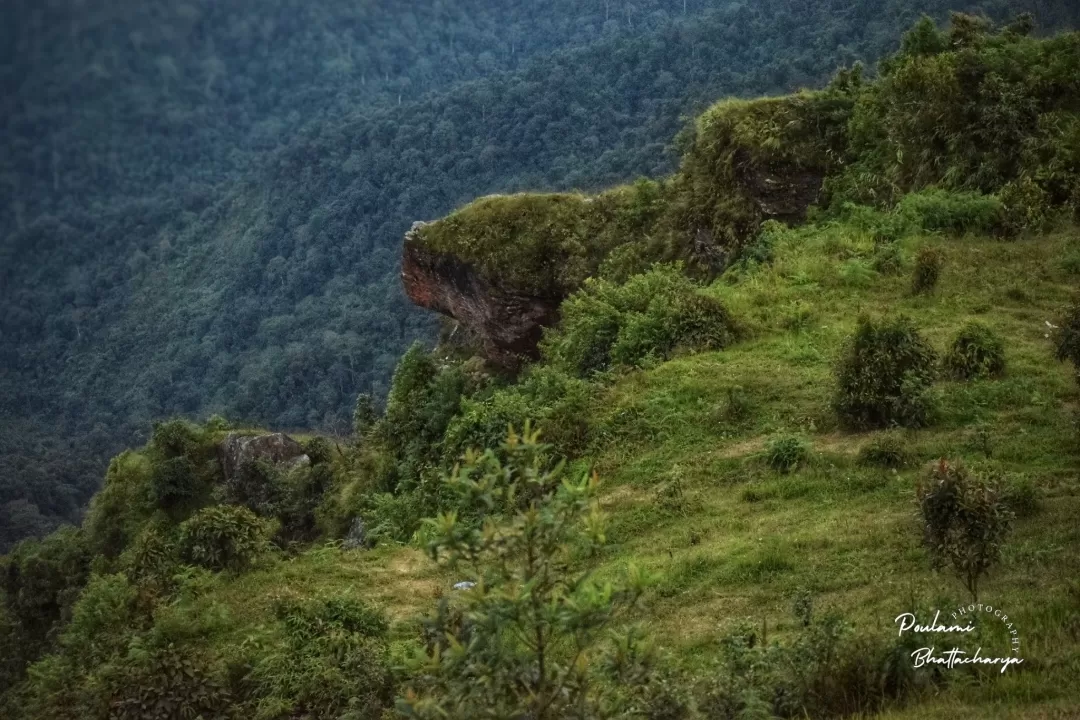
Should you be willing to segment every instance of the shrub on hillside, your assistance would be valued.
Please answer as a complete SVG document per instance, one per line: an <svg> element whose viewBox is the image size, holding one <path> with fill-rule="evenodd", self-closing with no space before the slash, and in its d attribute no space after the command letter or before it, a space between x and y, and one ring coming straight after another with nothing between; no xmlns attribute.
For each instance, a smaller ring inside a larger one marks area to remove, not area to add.
<svg viewBox="0 0 1080 720"><path fill-rule="evenodd" d="M504 440L509 426L519 427L531 420L539 430L543 439L558 455L575 458L584 452L590 439L589 408L593 390L588 383L551 366L538 366L527 371L517 384L496 391L486 398L465 400L459 413L448 426L443 443L443 461L448 466L458 461L467 450L498 446Z"/></svg>
<svg viewBox="0 0 1080 720"><path fill-rule="evenodd" d="M176 540L175 528L165 523L149 522L120 557L120 564L126 575L152 595L160 595L168 593L173 588L173 576L180 561Z"/></svg>
<svg viewBox="0 0 1080 720"><path fill-rule="evenodd" d="M249 567L256 557L268 547L269 524L244 507L223 505L218 505L202 509L180 525L178 533L178 547L181 557L187 562L215 571L226 570L241 571Z"/></svg>
<svg viewBox="0 0 1080 720"><path fill-rule="evenodd" d="M150 484L154 466L145 453L125 451L109 462L102 488L92 499L83 526L90 547L94 552L111 559L119 555L140 531L144 522L157 510Z"/></svg>
<svg viewBox="0 0 1080 720"><path fill-rule="evenodd" d="M1002 544L1010 529L1014 514L1007 504L997 483L971 474L963 466L941 459L934 466L929 475L917 488L917 497L924 525L924 539L935 567L950 567L959 577L971 595L974 602L978 601L979 580L1000 557Z"/></svg>
<svg viewBox="0 0 1080 720"><path fill-rule="evenodd" d="M1015 517L1022 518L1036 514L1039 510L1039 494L1034 484L1027 478L1020 478L1009 484L1005 489L1002 496L1005 503L1013 513Z"/></svg>
<svg viewBox="0 0 1080 720"><path fill-rule="evenodd" d="M792 472L809 458L809 450L807 444L800 438L790 435L781 435L770 439L765 451L765 459L768 466L778 472L786 474Z"/></svg>
<svg viewBox="0 0 1080 720"><path fill-rule="evenodd" d="M357 397L354 407L353 414L353 431L355 436L358 440L363 438L379 417L373 398L369 393L360 393Z"/></svg>
<svg viewBox="0 0 1080 720"><path fill-rule="evenodd" d="M871 266L873 270L883 275L894 275L899 274L903 267L903 255L897 243L893 242L879 243L874 251L871 261Z"/></svg>
<svg viewBox="0 0 1080 720"><path fill-rule="evenodd" d="M917 228L929 232L942 232L954 235L962 235L966 233L991 233L1001 224L1003 212L1003 202L997 197L976 192L949 191L938 188L929 188L924 190L906 195L900 201L897 207L898 212Z"/></svg>
<svg viewBox="0 0 1080 720"><path fill-rule="evenodd" d="M990 328L980 323L972 322L964 326L954 338L943 360L944 371L954 379L963 380L1000 376L1005 370L1004 344L998 335Z"/></svg>
<svg viewBox="0 0 1080 720"><path fill-rule="evenodd" d="M1054 331L1055 357L1060 361L1070 361L1080 377L1080 297L1077 297L1059 320Z"/></svg>
<svg viewBox="0 0 1080 720"><path fill-rule="evenodd" d="M115 686L108 717L118 720L165 720L173 718L202 718L206 720L227 720L233 716L230 710L232 702L224 669L193 652L171 646L140 658L135 663L123 666L121 674L114 680Z"/></svg>
<svg viewBox="0 0 1080 720"><path fill-rule="evenodd" d="M1005 185L999 194L1003 207L1003 217L1002 230L1007 235L1015 235L1025 232L1045 232L1050 226L1053 216L1053 203L1049 194L1029 176L1024 176Z"/></svg>
<svg viewBox="0 0 1080 720"><path fill-rule="evenodd" d="M917 294L925 294L931 292L936 286L940 276L943 263L943 257L939 249L929 246L923 246L916 255L912 281L912 293Z"/></svg>
<svg viewBox="0 0 1080 720"><path fill-rule="evenodd" d="M91 559L82 531L66 525L41 540L26 540L17 545L7 556L0 556L0 601L4 606L2 614L8 627L0 627L2 647L9 677L21 675L26 665L50 649L52 639L57 628L70 619L70 613L88 577Z"/></svg>
<svg viewBox="0 0 1080 720"><path fill-rule="evenodd" d="M591 280L562 304L560 325L546 334L542 347L545 356L574 374L584 377L615 364L636 365L649 357L665 359L677 348L683 347L701 350L722 348L731 342L737 334L736 323L721 301L703 293L677 266L658 265L646 273L634 276L621 285L604 280Z"/></svg>
<svg viewBox="0 0 1080 720"><path fill-rule="evenodd" d="M543 449L527 426L521 436L511 433L502 447L505 463L493 451L472 455L459 471L445 479L460 497L460 505L484 516L483 528L467 513L445 513L428 521L430 557L445 563L456 576L474 578L476 586L454 598L462 605L460 614L449 612L448 602L440 604L438 615L428 623L429 645L411 662L413 687L397 705L404 716L416 719L456 717L583 717L581 709L596 707L611 694L611 683L596 682L595 669L612 666L602 651L623 611L632 607L644 588L644 577L634 573L622 587L597 583L590 572L570 561L578 553L597 548L603 539L602 520L593 500L596 480L585 472L571 474L563 463L545 471L542 461Z"/></svg>
<svg viewBox="0 0 1080 720"><path fill-rule="evenodd" d="M896 425L916 427L928 424L932 408L928 393L933 380L936 354L909 319L903 317L875 322L864 316L859 322L856 332L846 345L836 369L837 387L832 406L843 424L854 429L866 429Z"/></svg>
<svg viewBox="0 0 1080 720"><path fill-rule="evenodd" d="M846 717L870 715L940 679L943 673L938 669L916 674L908 661L911 651L926 643L926 634L912 633L885 641L873 636L858 633L834 613L826 613L820 618L812 616L809 602L796 609L796 632L788 635L784 643L767 640L761 629L745 624L720 638L720 656L716 666L695 683L696 704L704 717L731 720L742 718Z"/></svg>
<svg viewBox="0 0 1080 720"><path fill-rule="evenodd" d="M872 440L860 449L858 458L860 463L864 465L898 469L910 463L910 457L900 436L893 432L886 432Z"/></svg>
<svg viewBox="0 0 1080 720"><path fill-rule="evenodd" d="M386 641L388 623L382 613L353 598L319 598L304 600L280 600L274 606L275 615L282 627L283 646L279 651L263 653L256 658L249 677L252 683L257 717L379 718L393 703L393 686Z"/></svg>
<svg viewBox="0 0 1080 720"><path fill-rule="evenodd" d="M391 455L395 463L391 486L383 489L393 491L399 483L415 483L439 456L441 443L449 423L460 411L462 399L475 391L469 378L458 364L440 366L434 357L418 341L402 357L395 370L383 417L369 433L369 440Z"/></svg>
<svg viewBox="0 0 1080 720"><path fill-rule="evenodd" d="M152 501L158 507L176 516L181 516L198 505L209 490L218 474L216 447L212 433L199 426L181 419L175 419L155 424L146 452L152 464L149 486Z"/></svg>

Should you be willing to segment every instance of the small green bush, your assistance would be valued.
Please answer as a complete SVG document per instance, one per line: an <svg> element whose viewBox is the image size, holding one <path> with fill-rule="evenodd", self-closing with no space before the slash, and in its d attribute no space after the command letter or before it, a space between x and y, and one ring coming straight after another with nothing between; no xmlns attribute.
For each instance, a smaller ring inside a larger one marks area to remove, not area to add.
<svg viewBox="0 0 1080 720"><path fill-rule="evenodd" d="M998 483L972 475L962 465L941 459L934 466L929 475L917 488L917 497L924 525L926 543L935 567L950 566L963 582L974 602L978 601L979 580L1000 557L1002 544L1010 528L1014 514L1005 501Z"/></svg>
<svg viewBox="0 0 1080 720"><path fill-rule="evenodd" d="M249 567L259 554L266 549L269 532L268 524L245 507L237 506L220 505L203 508L179 526L178 548L182 559L192 564L216 571L225 570L241 571Z"/></svg>
<svg viewBox="0 0 1080 720"><path fill-rule="evenodd" d="M1026 477L1014 481L1007 486L1003 493L1003 501L1017 518L1031 517L1039 511L1039 499L1038 492L1034 484Z"/></svg>
<svg viewBox="0 0 1080 720"><path fill-rule="evenodd" d="M125 666L120 676L115 681L115 689L108 717L118 720L171 720L175 718L202 718L206 720L228 720L231 716L230 708L233 699L229 691L225 672L218 664L189 651L171 647L158 651L134 665Z"/></svg>
<svg viewBox="0 0 1080 720"><path fill-rule="evenodd" d="M179 563L179 555L175 538L175 528L163 523L150 522L140 533L120 557L120 564L125 573L135 582L153 591L166 592L172 585L172 578Z"/></svg>
<svg viewBox="0 0 1080 720"><path fill-rule="evenodd" d="M541 346L544 355L558 366L578 376L585 377L614 365L638 365L650 358L665 359L676 349L682 347L698 350L723 348L737 336L736 323L724 305L712 296L705 294L676 265L656 265L649 272L633 276L621 285L598 279L591 280L562 304L560 325L547 332Z"/></svg>
<svg viewBox="0 0 1080 720"><path fill-rule="evenodd" d="M1015 235L1025 232L1041 233L1049 229L1053 217L1052 202L1049 194L1027 175L1008 183L999 192L1004 211L1003 231L1007 235Z"/></svg>
<svg viewBox="0 0 1080 720"><path fill-rule="evenodd" d="M509 426L522 427L527 419L534 422L544 440L557 454L571 458L579 456L586 450L591 437L589 422L591 400L594 392L590 384L553 367L540 365L528 370L516 385L501 389L482 399L467 399L462 404L462 410L450 423L443 442L443 460L447 467L458 461L467 450L498 446L505 437Z"/></svg>
<svg viewBox="0 0 1080 720"><path fill-rule="evenodd" d="M124 573L105 575L92 575L72 609L71 618L61 634L60 641L65 656L74 661L81 667L90 667L104 662L112 656L124 653L132 636L145 618L138 618L136 611L137 590Z"/></svg>
<svg viewBox="0 0 1080 720"><path fill-rule="evenodd" d="M393 704L393 685L386 642L388 623L383 614L355 599L342 597L278 601L274 607L275 614L282 626L284 643L278 652L263 653L256 659L250 675L258 717L377 718Z"/></svg>
<svg viewBox="0 0 1080 720"><path fill-rule="evenodd" d="M168 512L177 520L202 503L217 476L216 445L211 434L203 428L182 419L173 419L168 421L155 424L146 452L152 463L149 485L151 499L155 506Z"/></svg>
<svg viewBox="0 0 1080 720"><path fill-rule="evenodd" d="M790 435L783 435L772 438L765 449L765 457L767 465L775 471L786 474L791 472L808 459L809 451L807 444L800 438Z"/></svg>
<svg viewBox="0 0 1080 720"><path fill-rule="evenodd" d="M893 245L896 241L908 235L912 231L911 224L911 218L896 211L886 212L874 207L848 202L841 202L836 212L839 219L848 225L853 226L870 234L873 238L876 245L881 246Z"/></svg>
<svg viewBox="0 0 1080 720"><path fill-rule="evenodd" d="M882 243L877 246L871 259L871 266L873 270L883 275L894 275L899 274L903 267L903 256L898 245L892 241L887 243Z"/></svg>
<svg viewBox="0 0 1080 720"><path fill-rule="evenodd" d="M844 425L854 429L868 429L895 425L916 427L930 423L932 407L928 392L933 380L936 355L929 343L920 335L912 322L904 317L875 322L863 316L855 333L843 351L836 368L837 387L833 401L833 408Z"/></svg>
<svg viewBox="0 0 1080 720"><path fill-rule="evenodd" d="M965 325L954 338L943 360L945 373L955 379L966 380L1000 376L1005 370L1004 344L999 336L990 328L980 323L972 322Z"/></svg>
<svg viewBox="0 0 1080 720"><path fill-rule="evenodd" d="M909 219L914 226L929 232L943 232L955 235L970 233L990 234L1002 222L1003 204L997 197L976 192L960 192L931 188L904 196L898 205L898 212Z"/></svg>
<svg viewBox="0 0 1080 720"><path fill-rule="evenodd" d="M362 438L374 424L378 418L378 415L373 398L369 393L360 393L357 397L353 413L353 432L357 439Z"/></svg>
<svg viewBox="0 0 1080 720"><path fill-rule="evenodd" d="M27 539L16 545L8 555L0 557L0 601L4 606L4 615L9 623L8 651L16 653L9 660L18 675L25 666L50 649L51 639L58 628L70 618L71 608L78 598L89 575L91 558L83 532L70 526L63 526L41 540Z"/></svg>
<svg viewBox="0 0 1080 720"><path fill-rule="evenodd" d="M718 719L869 716L939 679L940 670L917 675L911 668L909 653L927 642L926 634L912 633L886 641L864 634L858 634L835 613L824 613L820 618L814 616L809 595L799 595L795 609L796 629L783 643L767 639L763 628L744 624L720 638L720 656L716 666L697 680L694 687L697 706L703 717Z"/></svg>
<svg viewBox="0 0 1080 720"><path fill-rule="evenodd" d="M1054 331L1055 356L1060 361L1070 361L1080 377L1080 297L1076 297L1063 316L1059 319Z"/></svg>
<svg viewBox="0 0 1080 720"><path fill-rule="evenodd" d="M863 465L898 469L908 465L911 459L899 434L892 432L887 432L875 438L860 449L858 460Z"/></svg>
<svg viewBox="0 0 1080 720"><path fill-rule="evenodd" d="M943 263L943 257L939 249L929 246L923 246L916 255L912 281L912 293L917 294L928 294L936 287L940 277Z"/></svg>

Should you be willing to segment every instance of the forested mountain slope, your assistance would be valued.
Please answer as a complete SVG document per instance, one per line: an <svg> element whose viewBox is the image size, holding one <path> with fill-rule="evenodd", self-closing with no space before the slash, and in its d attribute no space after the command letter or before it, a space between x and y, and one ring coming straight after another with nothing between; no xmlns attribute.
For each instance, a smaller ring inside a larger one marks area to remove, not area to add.
<svg viewBox="0 0 1080 720"><path fill-rule="evenodd" d="M74 515L100 480L101 459L148 431L150 420L178 413L204 417L215 412L272 426L345 432L357 391L383 393L395 360L415 337L434 337L434 320L407 305L396 277L401 236L413 220L434 218L479 194L523 188L593 188L671 168L670 144L685 113L723 94L752 95L820 83L839 65L879 56L920 13L979 7L996 16L1033 9L1048 27L1072 23L1076 10L1064 2L945 3L896 1L885 4L773 0L765 3L464 3L400 6L279 4L277 15L233 5L99 5L79 15L56 6L17 5L21 32L6 24L4 175L11 201L0 210L5 237L0 247L3 417L0 530L5 542Z"/></svg>

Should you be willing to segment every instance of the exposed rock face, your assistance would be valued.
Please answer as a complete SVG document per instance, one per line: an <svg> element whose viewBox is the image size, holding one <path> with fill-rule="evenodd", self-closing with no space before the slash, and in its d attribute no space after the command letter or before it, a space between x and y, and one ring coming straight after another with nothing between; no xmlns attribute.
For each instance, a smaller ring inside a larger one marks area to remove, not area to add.
<svg viewBox="0 0 1080 720"><path fill-rule="evenodd" d="M342 547L346 549L362 549L366 547L367 541L365 524L362 517L356 516L352 522L350 528L342 542Z"/></svg>
<svg viewBox="0 0 1080 720"><path fill-rule="evenodd" d="M275 466L284 464L295 465L310 463L302 445L283 433L274 433L259 435L245 435L237 433L229 433L219 446L219 457L226 481L234 479L247 467L259 461Z"/></svg>
<svg viewBox="0 0 1080 720"><path fill-rule="evenodd" d="M763 219L773 219L788 223L800 223L805 220L807 209L819 200L826 172L821 168L757 167L750 161L745 152L736 152L734 167L737 179L747 195L759 209Z"/></svg>
<svg viewBox="0 0 1080 720"><path fill-rule="evenodd" d="M550 296L527 295L488 280L469 264L451 255L432 251L424 246L416 232L424 223L415 223L406 235L402 263L402 281L408 297L417 305L440 312L457 320L480 342L485 358L505 367L515 367L524 359L537 357L543 327L555 324L558 318L558 307L564 296L554 291Z"/></svg>

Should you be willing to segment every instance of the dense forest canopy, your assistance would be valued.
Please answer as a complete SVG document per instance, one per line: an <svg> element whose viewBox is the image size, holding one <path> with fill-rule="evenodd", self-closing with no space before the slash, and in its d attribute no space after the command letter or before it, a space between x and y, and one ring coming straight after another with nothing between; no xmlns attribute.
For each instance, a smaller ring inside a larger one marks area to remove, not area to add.
<svg viewBox="0 0 1080 720"><path fill-rule="evenodd" d="M897 45L896 32L925 12L941 18L948 9L983 11L995 18L1031 10L1045 29L1073 24L1078 10L1065 0L852 2L775 0L763 3L620 1L511 3L471 0L411 3L13 3L0 48L0 103L4 117L0 170L5 202L0 209L0 364L0 546L75 518L100 479L105 457L148 433L151 420L177 413L200 418L215 413L268 426L346 433L357 392L383 395L396 360L415 338L434 338L435 320L406 303L397 278L400 239L412 220L435 218L480 194L521 189L596 188L673 168L671 141L689 114L722 95L753 96L821 84L838 66L873 60Z"/></svg>

